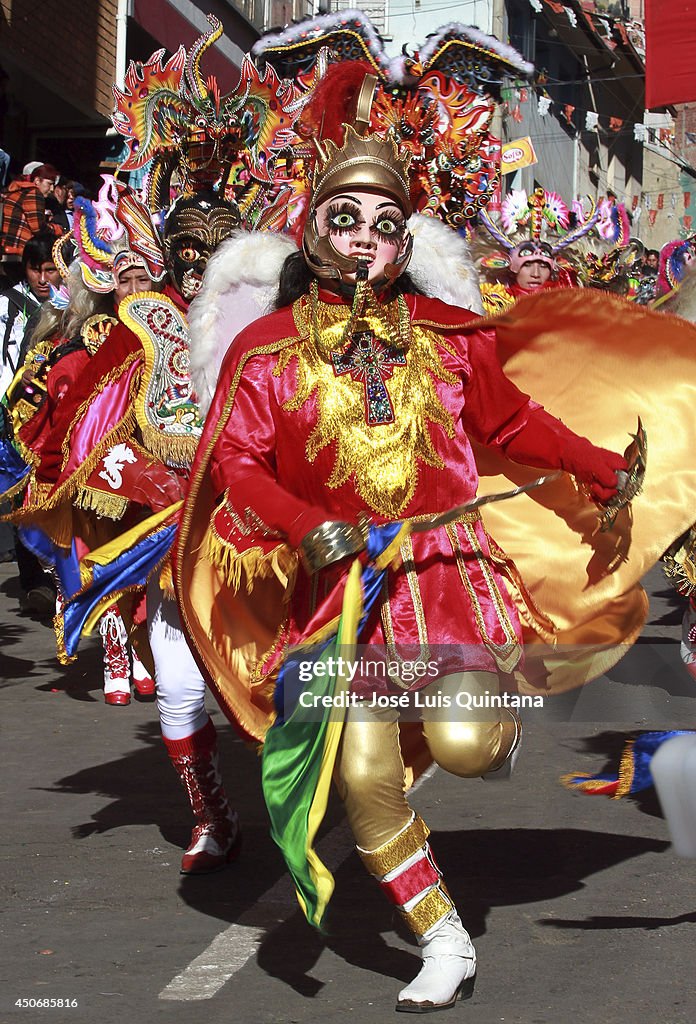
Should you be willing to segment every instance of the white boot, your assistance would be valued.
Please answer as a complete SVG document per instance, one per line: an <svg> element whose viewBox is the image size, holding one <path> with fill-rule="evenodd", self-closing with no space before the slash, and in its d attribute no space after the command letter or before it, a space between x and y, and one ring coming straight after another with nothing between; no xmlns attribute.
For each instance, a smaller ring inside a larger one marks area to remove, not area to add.
<svg viewBox="0 0 696 1024"><path fill-rule="evenodd" d="M417 939L422 948L423 966L415 979L399 993L396 1010L401 1012L424 1013L452 1007L459 998L466 999L473 995L476 972L476 956L474 946L457 913L453 910L439 921L422 936Z"/></svg>
<svg viewBox="0 0 696 1024"><path fill-rule="evenodd" d="M378 881L386 896L395 906L422 949L423 967L415 980L400 992L395 1010L416 1013L431 1012L453 1006L459 996L469 998L473 993L476 965L475 951L468 934L462 924L443 881L441 872L434 858L428 842L429 829L420 817L413 814L408 823L389 840L377 849L369 851L358 847L358 851L367 869Z"/></svg>
<svg viewBox="0 0 696 1024"><path fill-rule="evenodd" d="M696 733L673 736L662 743L652 757L650 768L660 802L667 821L675 853L682 857L696 858Z"/></svg>

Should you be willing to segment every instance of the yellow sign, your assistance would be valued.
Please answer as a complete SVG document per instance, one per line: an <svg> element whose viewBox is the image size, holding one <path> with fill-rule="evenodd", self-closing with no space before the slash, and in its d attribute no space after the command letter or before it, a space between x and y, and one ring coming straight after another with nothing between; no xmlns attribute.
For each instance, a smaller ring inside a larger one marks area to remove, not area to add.
<svg viewBox="0 0 696 1024"><path fill-rule="evenodd" d="M537 157L530 137L525 137L502 144L501 153L501 174L507 174L537 163Z"/></svg>

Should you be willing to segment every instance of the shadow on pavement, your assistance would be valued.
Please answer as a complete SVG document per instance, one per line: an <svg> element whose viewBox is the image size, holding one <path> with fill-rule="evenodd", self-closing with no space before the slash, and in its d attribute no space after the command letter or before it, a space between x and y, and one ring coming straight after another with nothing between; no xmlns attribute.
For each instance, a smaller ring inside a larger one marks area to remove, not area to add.
<svg viewBox="0 0 696 1024"><path fill-rule="evenodd" d="M342 860L335 873L336 885L323 936L307 925L299 909L288 914L288 895L280 895L277 907L278 926L269 928L269 916L275 913L274 905L263 898L286 871L279 851L271 840L261 791L259 759L224 726L219 733L221 771L231 800L240 813L245 842L240 860L224 872L195 878L182 877L178 893L184 903L202 915L230 924L244 916L244 925L258 925L265 933L257 952L260 969L305 996L315 996L324 983L310 976L325 947L348 964L403 982L414 977L418 950L394 943L395 916L373 879L368 876L354 853ZM460 914L474 939L486 933L489 912L496 907L514 907L557 900L583 889L591 876L642 855L667 851L670 843L654 839L569 828L474 829L432 834L432 845ZM137 739L143 745L129 754L58 779L48 792L103 795L108 801L87 821L73 824L73 842L132 825L156 825L165 841L175 847L168 859L174 874L180 850L186 847L192 823L187 801L168 762L160 737L157 720L139 727ZM576 923L578 927L660 927L659 919L594 918ZM608 752L610 743L618 750L624 734L611 733L588 740L589 749ZM332 798L324 827L327 832L344 819L341 801ZM560 920L561 927L575 928L575 922ZM544 927L560 923L545 921Z"/></svg>
<svg viewBox="0 0 696 1024"><path fill-rule="evenodd" d="M585 930L615 930L628 929L655 930L687 923L696 923L696 912L669 917L633 917L593 916L589 918L577 920L569 919L544 919L537 922L540 926L562 929Z"/></svg>
<svg viewBox="0 0 696 1024"><path fill-rule="evenodd" d="M489 911L494 907L526 904L558 899L584 888L587 877L647 853L659 853L669 849L669 843L638 836L625 836L575 829L545 830L541 829L477 830L432 834L432 846L462 919L474 939L484 934ZM396 927L390 907L355 856L349 857L336 872L336 890L327 914L326 933L323 937L306 924L300 910L263 939L258 950L258 966L303 995L314 995L322 985L309 976L325 945L345 961L364 970L403 981L411 980L417 967L417 953L393 947L382 936ZM646 917L646 928L653 921Z"/></svg>

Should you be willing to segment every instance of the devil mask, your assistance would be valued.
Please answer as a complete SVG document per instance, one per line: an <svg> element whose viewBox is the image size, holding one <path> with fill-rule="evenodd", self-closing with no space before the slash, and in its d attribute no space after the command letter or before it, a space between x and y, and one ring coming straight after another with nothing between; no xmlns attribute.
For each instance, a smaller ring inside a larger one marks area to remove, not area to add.
<svg viewBox="0 0 696 1024"><path fill-rule="evenodd" d="M190 302L200 290L203 275L208 260L218 246L240 224L240 215L237 206L225 201L213 193L205 192L177 201L167 216L164 232L164 244L165 258L170 278L183 298Z"/></svg>

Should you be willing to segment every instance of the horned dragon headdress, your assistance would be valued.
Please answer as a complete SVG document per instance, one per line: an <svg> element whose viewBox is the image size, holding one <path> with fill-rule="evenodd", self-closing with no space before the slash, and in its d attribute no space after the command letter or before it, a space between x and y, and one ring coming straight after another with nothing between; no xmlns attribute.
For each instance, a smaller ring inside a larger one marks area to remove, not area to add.
<svg viewBox="0 0 696 1024"><path fill-rule="evenodd" d="M489 131L503 75L527 76L534 70L514 49L475 29L452 23L432 34L414 57L404 56L390 62L369 19L359 11L350 10L313 19L262 38L253 48L254 57L283 76L294 77L303 88L314 88L328 60L363 63L376 80L368 130L393 141L400 153L409 153L410 198L414 211L436 216L455 229L473 221L495 192L499 182L500 142ZM320 123L313 134L322 134Z"/></svg>

